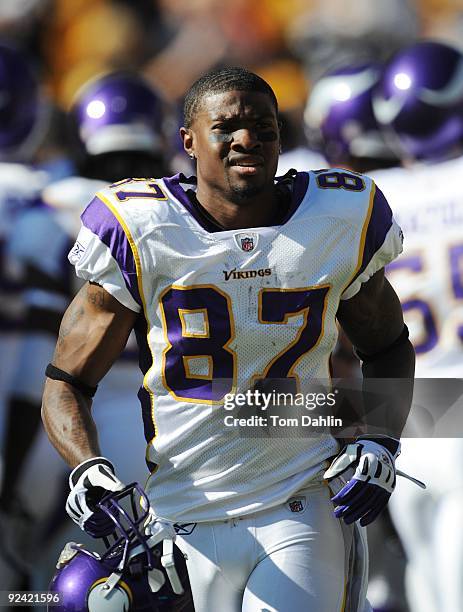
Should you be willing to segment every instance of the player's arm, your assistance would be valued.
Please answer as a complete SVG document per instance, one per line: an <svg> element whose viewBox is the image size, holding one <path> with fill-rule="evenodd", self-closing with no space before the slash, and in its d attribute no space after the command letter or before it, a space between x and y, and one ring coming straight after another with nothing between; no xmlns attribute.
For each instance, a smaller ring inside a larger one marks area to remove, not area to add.
<svg viewBox="0 0 463 612"><path fill-rule="evenodd" d="M46 378L42 406L42 417L46 431L52 443L66 462L73 468L86 460L100 455L97 432L91 413L92 400L87 390L97 386L124 348L138 314L124 306L99 285L92 283L86 283L75 297L65 313L61 324L52 365L71 376L74 384L50 378Z"/></svg>
<svg viewBox="0 0 463 612"><path fill-rule="evenodd" d="M397 295L384 275L384 269L381 269L372 276L351 299L341 301L337 317L343 329L355 348L362 362L363 379L389 379L387 387L393 400L386 414L372 414L373 419L384 417L384 424L393 430L388 432L399 438L403 429L410 409L412 397L415 360L415 354L404 323L401 305ZM364 386L368 391L370 384L365 380ZM370 424L378 426L377 421Z"/></svg>
<svg viewBox="0 0 463 612"><path fill-rule="evenodd" d="M91 415L92 397L98 384L122 351L138 314L124 306L101 286L91 282L84 285L65 312L60 328L52 365L48 368L42 403L42 419L50 440L65 461L74 468L69 478L70 490L65 508L69 515L81 528L94 537L108 536L113 530L112 520L96 505L107 492L124 490L124 484L116 477L114 467L109 460L101 456L96 427Z"/></svg>
<svg viewBox="0 0 463 612"><path fill-rule="evenodd" d="M343 448L324 475L327 480L335 479L353 469L350 479L332 499L336 506L334 515L349 524L357 520L363 525L371 523L385 507L395 487L396 475L395 461L400 451L399 439L410 409L412 397L415 356L413 347L408 339L408 331L404 324L401 306L397 296L384 275L384 269L380 269L365 282L354 296L341 302L337 315L339 321L361 360L364 379L363 392L365 426L364 433ZM388 379L385 383L377 379Z"/></svg>

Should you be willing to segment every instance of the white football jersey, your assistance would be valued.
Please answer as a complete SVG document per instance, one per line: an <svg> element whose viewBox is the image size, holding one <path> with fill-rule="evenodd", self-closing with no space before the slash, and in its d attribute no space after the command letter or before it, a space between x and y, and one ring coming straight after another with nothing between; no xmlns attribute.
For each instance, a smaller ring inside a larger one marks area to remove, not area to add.
<svg viewBox="0 0 463 612"><path fill-rule="evenodd" d="M49 179L47 173L30 166L17 163L0 163L0 353L2 357L2 364L0 368L0 430L2 421L4 401L9 391L11 378L14 364L19 345L19 335L24 325L25 308L23 301L23 270L18 261L14 259L8 251L8 242L14 231L14 225L18 215L29 208L35 206L41 190Z"/></svg>
<svg viewBox="0 0 463 612"><path fill-rule="evenodd" d="M416 165L411 168L395 168L371 173L378 186L382 189L406 237L403 254L387 268L388 276L401 299L404 315L417 356L416 377L461 378L463 371L463 188L459 183L460 172L463 172L463 157L456 159L431 165Z"/></svg>
<svg viewBox="0 0 463 612"><path fill-rule="evenodd" d="M69 257L79 277L99 283L128 308L141 314L136 328L144 377L140 393L147 444L147 461L152 471L146 488L157 515L175 521L206 521L250 513L285 502L295 492L321 474L325 460L337 452L339 443L329 434L306 438L244 437L237 427L225 427L224 399L239 390L249 389L256 378L329 379L329 357L337 339L336 316L340 300L351 298L371 275L395 258L401 250L401 234L384 197L369 178L339 169L322 172L299 173L285 183L291 191L291 204L282 225L220 231L201 215L185 191L194 187L181 175L166 179L127 179L100 191L82 215L83 226Z"/></svg>
<svg viewBox="0 0 463 612"><path fill-rule="evenodd" d="M15 328L21 326L23 313L21 296L22 286L22 269L15 257L9 252L8 243L10 237L14 235L16 219L25 211L36 206L41 191L49 179L47 173L31 166L14 163L0 163L0 296L1 300L0 315L0 329L10 331Z"/></svg>
<svg viewBox="0 0 463 612"><path fill-rule="evenodd" d="M0 237L4 238L8 236L12 230L13 223L15 218L20 211L28 207L36 201L40 195L41 191L49 181L49 176L45 171L39 170L31 166L13 163L0 163Z"/></svg>

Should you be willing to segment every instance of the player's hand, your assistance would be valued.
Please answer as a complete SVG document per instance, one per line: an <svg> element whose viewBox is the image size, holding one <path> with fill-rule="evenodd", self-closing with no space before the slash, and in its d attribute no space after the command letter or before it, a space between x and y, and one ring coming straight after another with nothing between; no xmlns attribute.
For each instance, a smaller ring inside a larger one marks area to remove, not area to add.
<svg viewBox="0 0 463 612"><path fill-rule="evenodd" d="M400 452L400 441L385 436L374 438L358 438L355 443L348 444L334 460L323 476L328 480L339 476L351 468L355 469L353 476L347 483L332 499L336 506L334 513L337 518L341 518L348 524L360 519L360 525L365 526L372 522L381 512L385 508L396 485L396 477L395 460Z"/></svg>
<svg viewBox="0 0 463 612"><path fill-rule="evenodd" d="M68 496L66 504L66 511L73 521L77 523L81 529L93 537L98 538L110 535L114 530L114 524L104 511L96 507L99 501L110 492L115 492L123 490L125 486L114 474L114 468L110 461L102 457L96 457L83 462L72 471L69 478L69 482L71 490Z"/></svg>

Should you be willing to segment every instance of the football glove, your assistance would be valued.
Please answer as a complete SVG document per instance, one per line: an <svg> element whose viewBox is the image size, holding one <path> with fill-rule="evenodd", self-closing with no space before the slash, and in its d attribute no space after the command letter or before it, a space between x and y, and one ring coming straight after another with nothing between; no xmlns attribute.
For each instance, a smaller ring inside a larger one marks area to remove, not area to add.
<svg viewBox="0 0 463 612"><path fill-rule="evenodd" d="M331 499L336 505L334 513L337 518L341 518L348 524L360 519L360 525L366 526L376 519L387 504L396 484L396 474L405 476L420 486L426 488L423 483L395 469L395 461L400 453L400 441L386 436L370 437L357 438L356 443L348 444L334 460L324 475L325 479L330 480L343 474L350 468L354 468L354 472L348 483Z"/></svg>
<svg viewBox="0 0 463 612"><path fill-rule="evenodd" d="M93 537L98 538L110 535L114 530L114 524L105 512L97 507L99 501L110 492L122 491L126 486L114 475L114 468L110 461L102 457L96 457L85 461L78 465L70 474L69 483L71 490L66 501L66 511L73 521L78 524L81 529Z"/></svg>

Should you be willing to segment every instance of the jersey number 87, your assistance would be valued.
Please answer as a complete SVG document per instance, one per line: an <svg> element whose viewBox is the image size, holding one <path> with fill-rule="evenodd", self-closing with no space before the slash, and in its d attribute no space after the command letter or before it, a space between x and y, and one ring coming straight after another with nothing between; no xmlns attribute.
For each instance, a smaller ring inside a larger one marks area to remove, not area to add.
<svg viewBox="0 0 463 612"><path fill-rule="evenodd" d="M164 385L175 398L182 401L212 404L221 403L224 397L235 389L237 374L237 354L231 347L235 336L233 311L230 296L214 285L201 285L189 287L170 286L162 294L160 300L161 312L167 348L163 351L162 376ZM282 350L272 358L261 373L256 373L255 377L278 379L296 377L294 369L303 356L313 349L321 339L329 285L292 289L260 289L258 296L258 321L262 324L286 324L290 316L303 315L303 321L294 339ZM203 332L190 332L185 322L188 315L200 315L204 321ZM199 375L190 373L189 362L200 357L209 364L208 373Z"/></svg>

